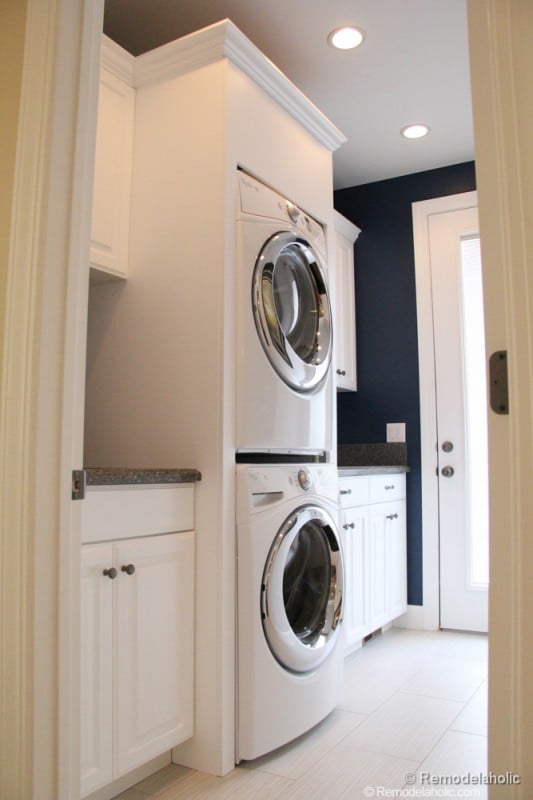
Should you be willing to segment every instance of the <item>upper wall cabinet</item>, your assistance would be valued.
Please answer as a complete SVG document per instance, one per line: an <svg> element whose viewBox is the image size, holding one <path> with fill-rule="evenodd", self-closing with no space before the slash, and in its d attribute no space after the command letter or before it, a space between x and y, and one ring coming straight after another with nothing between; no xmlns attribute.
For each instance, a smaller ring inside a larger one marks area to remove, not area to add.
<svg viewBox="0 0 533 800"><path fill-rule="evenodd" d="M135 102L135 91L132 87L134 58L113 42L103 37L99 91L92 218L90 260L92 282L127 277L133 141Z"/></svg>
<svg viewBox="0 0 533 800"><path fill-rule="evenodd" d="M336 211L334 215L335 241L334 276L334 322L335 361L334 365L337 389L353 391L357 390L355 307L354 248L354 243L360 232L358 228Z"/></svg>

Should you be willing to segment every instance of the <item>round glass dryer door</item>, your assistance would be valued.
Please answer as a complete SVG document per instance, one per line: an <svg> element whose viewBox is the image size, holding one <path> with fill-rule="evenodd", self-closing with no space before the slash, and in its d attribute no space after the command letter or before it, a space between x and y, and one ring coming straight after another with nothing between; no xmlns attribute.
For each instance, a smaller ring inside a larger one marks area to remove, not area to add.
<svg viewBox="0 0 533 800"><path fill-rule="evenodd" d="M280 664L288 670L299 673L311 672L324 662L335 645L339 633L343 601L343 570L342 553L335 524L331 516L322 507L309 505L300 507L282 525L270 550L265 567L261 589L261 613L264 632L271 651Z"/></svg>
<svg viewBox="0 0 533 800"><path fill-rule="evenodd" d="M256 327L264 350L276 372L287 385L299 392L311 392L319 388L325 379L331 362L332 344L331 310L324 269L319 256L307 241L289 232L280 232L271 237L264 245L255 265L252 287L252 305Z"/></svg>

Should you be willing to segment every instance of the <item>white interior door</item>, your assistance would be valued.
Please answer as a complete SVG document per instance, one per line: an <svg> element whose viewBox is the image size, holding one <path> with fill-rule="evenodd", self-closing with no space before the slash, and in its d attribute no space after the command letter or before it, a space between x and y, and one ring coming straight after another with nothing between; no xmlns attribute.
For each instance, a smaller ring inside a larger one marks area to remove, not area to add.
<svg viewBox="0 0 533 800"><path fill-rule="evenodd" d="M440 627L486 632L488 621L488 491L487 410L482 285L477 206L428 216L428 228L433 310L437 431L437 465L439 508L440 602Z"/></svg>

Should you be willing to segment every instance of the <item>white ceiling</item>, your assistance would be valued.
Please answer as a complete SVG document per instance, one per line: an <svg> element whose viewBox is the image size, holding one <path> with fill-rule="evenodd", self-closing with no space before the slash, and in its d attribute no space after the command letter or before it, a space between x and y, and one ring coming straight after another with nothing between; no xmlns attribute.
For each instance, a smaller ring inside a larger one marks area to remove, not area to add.
<svg viewBox="0 0 533 800"><path fill-rule="evenodd" d="M345 134L349 140L333 155L335 188L343 188L474 159L465 0L106 0L104 28L108 35L135 55L228 17ZM327 43L327 35L332 29L350 23L365 29L365 42L354 51L334 51ZM409 141L400 136L400 129L410 122L426 122L432 131L424 140Z"/></svg>

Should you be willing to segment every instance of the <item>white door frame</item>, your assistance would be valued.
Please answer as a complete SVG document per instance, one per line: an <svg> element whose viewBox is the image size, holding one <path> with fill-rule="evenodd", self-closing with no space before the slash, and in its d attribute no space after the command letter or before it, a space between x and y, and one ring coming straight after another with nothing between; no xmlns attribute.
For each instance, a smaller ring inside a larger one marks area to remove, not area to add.
<svg viewBox="0 0 533 800"><path fill-rule="evenodd" d="M491 564L489 600L489 768L497 775L509 770L521 775L522 783L512 788L490 787L490 797L531 798L533 790L533 764L531 760L533 721L533 696L530 689L533 628L531 521L533 517L533 494L531 490L531 454L533 450L533 225L533 139L531 135L533 100L530 85L533 72L533 5L530 0L468 0L468 23L483 275L487 353L508 350L509 394L509 415L489 413L490 548Z"/></svg>
<svg viewBox="0 0 533 800"><path fill-rule="evenodd" d="M79 797L79 544L80 508L71 501L71 471L82 466L85 353L89 249L100 47L104 0L27 0L17 144L14 169L4 329L5 333L0 376L0 572L2 625L1 660L1 797L50 800Z"/></svg>
<svg viewBox="0 0 533 800"><path fill-rule="evenodd" d="M434 332L429 233L429 219L431 215L477 207L477 192L473 191L412 203L416 285L419 363L421 449L422 521L423 575L423 606L416 623L425 629L438 629L440 624L439 597L439 519L437 463L437 410L435 385Z"/></svg>

